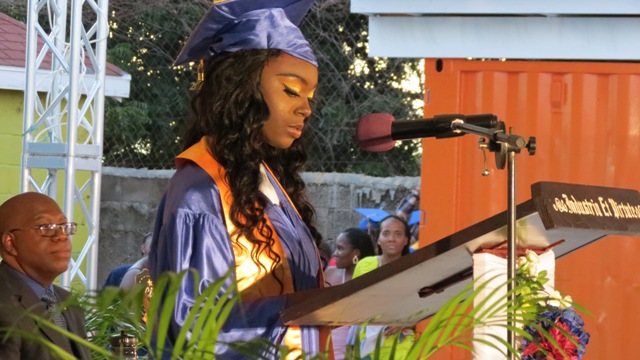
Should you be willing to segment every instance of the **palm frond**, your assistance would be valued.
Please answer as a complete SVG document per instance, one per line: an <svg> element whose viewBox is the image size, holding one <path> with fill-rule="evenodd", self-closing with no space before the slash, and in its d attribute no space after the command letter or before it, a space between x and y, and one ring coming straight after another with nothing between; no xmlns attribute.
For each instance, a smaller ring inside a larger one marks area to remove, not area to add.
<svg viewBox="0 0 640 360"><path fill-rule="evenodd" d="M145 287L141 286L127 292L116 289L106 289L96 294L85 294L78 304L84 308L87 319L88 341L57 327L49 321L30 314L25 315L91 349L94 359L115 359L108 347L110 337L123 330L141 340L140 346L146 348L153 359L170 355L171 359L189 360L207 358L213 358L222 328L238 300L236 286L229 286L222 292L229 279L229 274L211 283L196 297L174 344L169 344L167 337L180 289L185 286L193 286L194 294L199 292L200 276L194 271L188 272L163 274L153 285L153 295L148 304L146 325L142 320ZM512 289L506 293L494 289L482 300L473 305L479 295L495 278L471 283L439 309L416 339L405 359L410 360L426 359L444 347L455 346L471 352L473 342L487 345L505 354L510 353L519 354L519 350L500 336L492 335L484 339L473 338L473 330L478 326L491 326L505 329L530 342L548 341L566 355L551 334L540 325L541 318L539 301L547 300L543 297L516 297L516 302L510 300L512 296L538 285L518 277L511 282ZM221 344L231 348L248 359L264 360L277 353L283 359L288 353L288 349L261 339L251 341ZM6 336L21 337L48 347L61 359L75 359L70 354L38 336L14 329L6 329ZM357 330L354 343L347 354L347 359L360 359L361 333ZM372 360L380 357L381 333L375 350L371 355ZM537 339L525 330L524 326L529 326L539 332L541 339ZM393 340L391 350L392 358L397 352L399 337ZM327 353L317 355L314 359L327 359ZM568 335L565 330L559 329L564 335ZM508 281L500 286L508 287Z"/></svg>

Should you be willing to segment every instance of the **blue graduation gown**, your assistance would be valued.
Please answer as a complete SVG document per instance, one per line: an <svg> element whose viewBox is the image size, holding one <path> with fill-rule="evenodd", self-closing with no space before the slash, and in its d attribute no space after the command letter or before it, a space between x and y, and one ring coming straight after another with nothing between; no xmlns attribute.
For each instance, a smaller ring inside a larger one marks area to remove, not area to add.
<svg viewBox="0 0 640 360"><path fill-rule="evenodd" d="M220 198L220 190L210 175L192 161L182 163L172 178L159 206L150 256L150 268L153 278L166 271L179 272L189 269L196 269L201 276L197 288L202 290L231 270L232 277L228 278L218 296L223 294L235 279L234 269L236 265L230 238L226 228L224 214ZM270 203L268 199L267 215L274 227L285 251L295 291L319 288L321 267L316 246L308 229L273 177L268 173L269 178L277 192L281 206ZM280 323L279 316L285 305L285 296L275 296L242 302L235 307L226 323L216 346L217 359L243 359L241 355L234 352L222 343L261 338L279 345L287 329ZM194 293L193 278L189 276L180 289L168 335L170 349L184 324L188 312L198 294ZM321 350L316 327L303 327L301 335L303 352L313 354Z"/></svg>

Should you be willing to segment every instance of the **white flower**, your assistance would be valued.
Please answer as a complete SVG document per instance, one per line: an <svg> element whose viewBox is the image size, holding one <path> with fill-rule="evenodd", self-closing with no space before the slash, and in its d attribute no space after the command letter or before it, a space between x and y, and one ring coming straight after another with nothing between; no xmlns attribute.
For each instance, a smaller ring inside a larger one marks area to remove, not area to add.
<svg viewBox="0 0 640 360"><path fill-rule="evenodd" d="M538 256L534 251L527 249L525 252L526 259L533 263L539 263L540 261Z"/></svg>
<svg viewBox="0 0 640 360"><path fill-rule="evenodd" d="M549 298L547 302L547 305L556 307L560 307L561 301L562 301L562 297L560 293L556 290L552 290L549 294Z"/></svg>
<svg viewBox="0 0 640 360"><path fill-rule="evenodd" d="M536 278L538 277L538 270L537 263L533 262L531 262L527 264L527 266L528 272L530 277L535 279Z"/></svg>
<svg viewBox="0 0 640 360"><path fill-rule="evenodd" d="M539 259L536 253L530 250L526 250L525 256L518 257L516 264L518 268L522 269L523 274L531 278L536 278L538 275L538 271L537 264L539 263Z"/></svg>
<svg viewBox="0 0 640 360"><path fill-rule="evenodd" d="M517 258L517 267L519 268L523 266L529 262L525 256L522 256Z"/></svg>
<svg viewBox="0 0 640 360"><path fill-rule="evenodd" d="M560 308L563 309L567 308L572 306L572 301L573 303L571 296L567 295L560 301L561 304Z"/></svg>
<svg viewBox="0 0 640 360"><path fill-rule="evenodd" d="M572 306L572 298L568 295L564 297L556 290L551 290L551 292L546 300L547 301L540 301L539 304L545 306L553 306L562 309L568 308L568 307Z"/></svg>

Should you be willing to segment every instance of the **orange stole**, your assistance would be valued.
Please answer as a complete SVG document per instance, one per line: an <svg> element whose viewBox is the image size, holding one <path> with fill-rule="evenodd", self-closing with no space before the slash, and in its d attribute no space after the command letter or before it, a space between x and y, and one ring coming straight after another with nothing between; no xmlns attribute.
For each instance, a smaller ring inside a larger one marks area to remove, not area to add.
<svg viewBox="0 0 640 360"><path fill-rule="evenodd" d="M231 242L234 254L236 267L235 271L238 289L241 299L245 301L264 297L290 294L294 292L293 280L286 255L275 229L268 218L266 218L267 223L273 230L274 243L272 250L279 255L281 260L277 267L272 270L282 282L283 289L280 293L280 284L269 273L274 261L263 252L259 255L259 260L266 270L255 264L251 257L251 250L253 245L244 236L236 235L236 241ZM176 157L178 166L187 160L191 160L211 176L219 189L227 230L231 236L235 228L229 217L230 206L233 200L231 192L225 177L225 170L213 157L210 153L204 137L199 141ZM286 358L294 358L301 353L301 335L299 326L290 326L287 331L283 342L286 347L293 351ZM320 343L321 349L326 345L329 333L328 328L320 328ZM319 279L319 286L324 288L324 276L320 270ZM260 238L260 234L255 234Z"/></svg>

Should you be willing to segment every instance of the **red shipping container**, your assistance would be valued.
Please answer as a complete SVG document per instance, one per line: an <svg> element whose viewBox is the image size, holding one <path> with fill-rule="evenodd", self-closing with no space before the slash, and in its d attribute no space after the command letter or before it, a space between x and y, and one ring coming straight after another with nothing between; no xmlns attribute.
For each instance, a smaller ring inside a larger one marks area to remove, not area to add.
<svg viewBox="0 0 640 360"><path fill-rule="evenodd" d="M516 204L531 198L530 184L540 181L554 181L640 190L640 63L600 62L498 61L427 59L425 63L425 117L451 113L472 114L493 113L518 135L537 138L537 153L529 157L525 151L516 156ZM609 236L559 259L556 264L556 288L590 311L592 315L583 316L586 330L592 335L584 359L622 359L631 357L640 324L640 260L640 237ZM468 135L452 139L424 139L422 159L421 208L426 211L426 223L420 230L420 245L428 244L507 209L507 170L496 170L493 153L486 153L490 176L482 177L483 157L478 147L478 136ZM471 359L467 351L448 350L436 355L437 359Z"/></svg>

